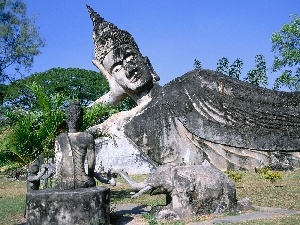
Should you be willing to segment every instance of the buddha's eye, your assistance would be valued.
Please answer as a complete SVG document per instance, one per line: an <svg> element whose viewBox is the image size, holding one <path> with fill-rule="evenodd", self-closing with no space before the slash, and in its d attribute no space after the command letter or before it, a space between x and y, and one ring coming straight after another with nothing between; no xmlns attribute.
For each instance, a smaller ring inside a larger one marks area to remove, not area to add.
<svg viewBox="0 0 300 225"><path fill-rule="evenodd" d="M136 58L136 54L131 53L126 55L125 55L124 59L126 62L127 63L135 59Z"/></svg>
<svg viewBox="0 0 300 225"><path fill-rule="evenodd" d="M112 73L115 73L119 71L123 68L122 65L118 64L120 65L117 65L113 68Z"/></svg>

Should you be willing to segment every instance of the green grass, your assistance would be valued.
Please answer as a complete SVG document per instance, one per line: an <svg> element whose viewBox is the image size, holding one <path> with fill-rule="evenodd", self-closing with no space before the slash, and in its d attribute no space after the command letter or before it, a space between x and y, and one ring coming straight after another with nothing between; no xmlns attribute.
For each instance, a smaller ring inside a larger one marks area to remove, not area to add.
<svg viewBox="0 0 300 225"><path fill-rule="evenodd" d="M292 209L300 211L300 169L289 172L282 172L283 178L272 184L271 182L265 179L259 174L252 172L243 172L242 180L236 183L237 189L237 197L240 199L247 197L251 199L254 205L283 208L284 209ZM26 183L25 181L16 181L0 176L0 224L3 225L21 224L25 222L24 218L23 218L25 205ZM126 203L132 203L148 205L152 206L165 204L165 195L150 196L149 194L145 194L136 199L131 199L130 196L131 191L129 187L123 179L118 177L117 181L119 185L111 188L111 201L112 209L115 204ZM295 225L300 224L300 214L287 216L270 219L235 223L235 225L244 225L248 224L265 225ZM188 222L201 221L214 218L215 216L211 215L207 215L196 218L191 221L184 221L169 223L165 224L188 224ZM141 181L147 177L146 175L137 175L132 178L137 181Z"/></svg>
<svg viewBox="0 0 300 225"><path fill-rule="evenodd" d="M253 172L245 172L243 179L241 183L244 188L237 188L237 194L238 198L241 199L245 197L249 197L252 201L254 205L270 207L276 207L286 209L291 209L295 210L300 211L300 169L294 170L296 171L282 172L283 178L277 181L273 184L258 174ZM265 219L253 221L248 221L244 222L234 223L234 225L247 225L251 224L260 225L296 225L300 224L300 214L295 214L295 215L280 217L272 219Z"/></svg>
<svg viewBox="0 0 300 225"><path fill-rule="evenodd" d="M25 205L26 183L25 181L17 181L12 179L8 179L3 176L0 176L0 223L1 225L20 224L25 221L24 217Z"/></svg>
<svg viewBox="0 0 300 225"><path fill-rule="evenodd" d="M291 209L300 210L300 169L296 169L298 170L286 172L282 172L283 178L279 180L272 184L271 182L263 178L259 174L252 172L246 172L243 179L242 183L245 188L237 189L237 195L240 200L245 197L249 197L252 201L254 205L265 206L269 207L274 206L285 209Z"/></svg>

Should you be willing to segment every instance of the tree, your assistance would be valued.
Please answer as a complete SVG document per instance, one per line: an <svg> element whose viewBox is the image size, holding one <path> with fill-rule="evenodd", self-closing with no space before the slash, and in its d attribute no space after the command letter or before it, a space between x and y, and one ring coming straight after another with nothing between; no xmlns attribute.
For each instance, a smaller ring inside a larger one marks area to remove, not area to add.
<svg viewBox="0 0 300 225"><path fill-rule="evenodd" d="M262 86L264 87L268 84L267 82L268 78L267 77L267 70L265 58L263 55L257 55L255 56L255 60L256 66L255 64L255 69L250 70L247 74L247 77L244 79L245 81L258 86Z"/></svg>
<svg viewBox="0 0 300 225"><path fill-rule="evenodd" d="M291 16L291 20L290 24L284 24L279 32L273 33L271 39L272 43L272 47L271 51L275 53L274 60L272 68L273 72L280 71L278 70L283 70L283 71L279 78L276 79L274 87L276 90L283 86L287 86L290 90L295 91L300 91L300 67L298 66L300 62L300 18L296 15ZM291 69L285 69L289 67Z"/></svg>
<svg viewBox="0 0 300 225"><path fill-rule="evenodd" d="M4 100L5 93L6 93L7 86L3 84L0 84L0 105L2 105Z"/></svg>
<svg viewBox="0 0 300 225"><path fill-rule="evenodd" d="M54 139L56 135L65 129L65 125L63 125L64 117L64 112L60 107L63 103L64 99L63 95L58 93L54 95L47 95L39 85L34 83L29 87L28 87L35 97L35 104L39 110L25 111L26 110L16 108L13 110L6 111L4 116L6 120L10 120L9 125L5 131L0 136L0 154L1 156L0 165L9 164L7 163L17 162L21 164L27 164L39 155L43 153L49 155L54 145Z"/></svg>
<svg viewBox="0 0 300 225"><path fill-rule="evenodd" d="M241 72L243 65L243 61L239 58L237 58L231 65L229 69L229 76L237 79L240 79Z"/></svg>
<svg viewBox="0 0 300 225"><path fill-rule="evenodd" d="M18 107L25 108L29 108L33 106L32 101L34 101L34 97L28 89L29 85L34 82L41 86L45 91L47 95L58 93L62 93L67 99L78 99L81 105L86 106L92 101L96 100L100 96L107 92L109 88L106 80L101 73L90 70L81 69L77 68L55 68L39 73L35 73L29 76L24 79L17 80L10 83L7 88L4 99L7 103Z"/></svg>
<svg viewBox="0 0 300 225"><path fill-rule="evenodd" d="M196 59L194 59L194 69L202 69L202 66L200 61Z"/></svg>
<svg viewBox="0 0 300 225"><path fill-rule="evenodd" d="M40 37L38 30L35 26L35 18L28 18L26 15L26 5L20 0L0 0L0 82L4 82L6 80L11 80L13 75L8 72L8 70L13 71L16 73L20 73L20 69L23 68L28 71L32 66L34 57L40 53L39 49L45 45L45 41Z"/></svg>
<svg viewBox="0 0 300 225"><path fill-rule="evenodd" d="M219 60L217 64L217 68L216 71L221 73L225 75L229 75L228 74L229 61L228 58L224 57L223 57L220 59Z"/></svg>
<svg viewBox="0 0 300 225"><path fill-rule="evenodd" d="M82 106L86 106L107 92L109 89L107 81L101 73L90 70L75 68L52 68L52 69L39 73L35 73L25 78L10 83L7 87L4 98L5 103L11 105L25 109L31 108L33 106L34 96L32 96L32 92L27 89L29 85L34 82L41 86L45 91L47 95L58 93L62 93L67 99L77 99ZM120 111L132 109L136 105L132 99L126 99L117 106Z"/></svg>
<svg viewBox="0 0 300 225"><path fill-rule="evenodd" d="M229 67L229 62L228 58L224 57L222 57L218 62L216 71L234 78L239 79L239 77L240 77L243 64L242 60L239 58L237 58Z"/></svg>
<svg viewBox="0 0 300 225"><path fill-rule="evenodd" d="M40 107L36 102L37 98L30 88L32 83L35 83L42 88L42 89L47 96L53 96L57 94L60 94L64 96L64 102L74 99L78 100L82 106L86 106L91 102L95 100L105 93L108 92L109 88L106 80L101 73L89 70L74 68L70 68L66 69L62 68L54 68L44 72L32 74L24 79L16 80L7 85L0 85L1 89L0 90L0 133L7 129L8 126L18 119L4 119L4 115L7 111L12 112L13 110L26 112L39 111ZM121 102L116 107L117 111L122 111L129 110L137 105L132 99L128 97ZM97 121L100 122L108 118L111 114L107 113L100 118L102 119Z"/></svg>
<svg viewBox="0 0 300 225"><path fill-rule="evenodd" d="M17 109L6 111L4 116L6 120L10 120L5 131L0 132L0 166L18 162L19 164L24 165L35 159L38 155L42 154L46 157L54 157L54 141L58 134L68 130L65 121L65 114L63 104L65 104L65 96L61 93L57 93L48 95L44 89L39 84L34 83L27 87L34 97L34 101L35 107L32 107L32 110ZM89 108L84 108L85 113L83 120L83 130L95 124L101 116L107 113L114 113L116 110L108 106L99 105Z"/></svg>

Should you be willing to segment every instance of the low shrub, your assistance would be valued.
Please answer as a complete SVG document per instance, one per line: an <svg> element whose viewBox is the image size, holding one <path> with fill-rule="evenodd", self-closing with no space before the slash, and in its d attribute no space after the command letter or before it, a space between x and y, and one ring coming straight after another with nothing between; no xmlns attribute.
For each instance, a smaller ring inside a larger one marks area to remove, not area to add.
<svg viewBox="0 0 300 225"><path fill-rule="evenodd" d="M241 182L243 175L242 173L235 171L234 171L228 170L230 171L225 171L225 174L236 183L237 182Z"/></svg>
<svg viewBox="0 0 300 225"><path fill-rule="evenodd" d="M283 175L281 173L274 171L270 171L270 170L268 171L262 175L264 179L268 180L272 183L276 182L278 180L283 178Z"/></svg>
<svg viewBox="0 0 300 225"><path fill-rule="evenodd" d="M272 171L270 168L266 167L262 168L255 168L255 172L259 174L261 174L261 175L264 179L268 180L272 183L276 182L278 180L283 178L283 175L280 173L276 171Z"/></svg>

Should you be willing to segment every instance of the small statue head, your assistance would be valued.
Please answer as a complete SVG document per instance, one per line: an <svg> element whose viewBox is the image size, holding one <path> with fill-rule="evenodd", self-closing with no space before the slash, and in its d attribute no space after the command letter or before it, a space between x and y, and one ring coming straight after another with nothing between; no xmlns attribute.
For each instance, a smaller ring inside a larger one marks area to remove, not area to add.
<svg viewBox="0 0 300 225"><path fill-rule="evenodd" d="M114 24L106 21L95 12L91 7L87 6L91 18L93 22L94 29L93 30L93 39L95 46L95 56L97 61L100 62L107 71L124 90L129 95L132 93L137 93L146 89L152 88L153 84L160 79L155 72L148 58L142 56L136 43L131 34L126 31L118 29Z"/></svg>
<svg viewBox="0 0 300 225"><path fill-rule="evenodd" d="M35 163L34 163L29 166L28 171L30 175L36 175L39 171L39 165Z"/></svg>
<svg viewBox="0 0 300 225"><path fill-rule="evenodd" d="M72 101L69 106L66 110L66 120L69 130L69 132L73 133L79 131L82 125L83 119L83 111L78 101Z"/></svg>

